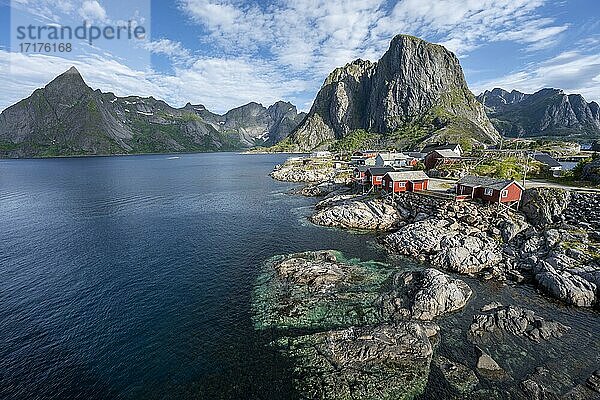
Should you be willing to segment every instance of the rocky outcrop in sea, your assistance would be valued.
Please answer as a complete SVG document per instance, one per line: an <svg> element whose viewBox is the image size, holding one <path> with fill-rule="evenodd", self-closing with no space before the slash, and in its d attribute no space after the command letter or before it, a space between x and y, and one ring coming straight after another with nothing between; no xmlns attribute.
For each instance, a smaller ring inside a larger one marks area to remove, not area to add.
<svg viewBox="0 0 600 400"><path fill-rule="evenodd" d="M310 168L302 164L303 160L288 160L283 164L277 165L271 173L271 177L277 180L291 182L320 183L333 179L335 172L331 163L314 163Z"/></svg>
<svg viewBox="0 0 600 400"><path fill-rule="evenodd" d="M373 326L351 327L340 330L321 332L309 335L282 339L280 343L295 362L295 372L298 377L295 381L295 387L301 398L330 400L345 399L411 399L423 392L427 383L433 351L430 335L434 335L438 331L426 329L423 325L413 322L401 322L393 324L384 324Z"/></svg>
<svg viewBox="0 0 600 400"><path fill-rule="evenodd" d="M503 306L500 304L491 304L483 307L482 314L475 315L468 333L472 340L476 342L483 336L497 334L509 334L526 337L535 342L542 340L548 340L554 337L559 337L568 331L568 327L556 321L548 321L541 317L536 315L534 311L528 310L514 306Z"/></svg>
<svg viewBox="0 0 600 400"><path fill-rule="evenodd" d="M349 195L342 195L328 198L317 204L315 213L310 217L310 221L318 225L340 227L349 229L370 230L384 231L396 228L401 217L398 211L391 205L379 199Z"/></svg>
<svg viewBox="0 0 600 400"><path fill-rule="evenodd" d="M254 323L257 330L280 333L272 344L294 363L294 385L301 398L314 399L411 399L423 392L427 383L435 346L439 339L439 328L434 320L464 308L473 293L466 283L434 269L406 272L384 263L347 259L339 252L330 250L277 256L267 261L255 287L253 298ZM464 377L471 382L466 386L473 386L472 377Z"/></svg>

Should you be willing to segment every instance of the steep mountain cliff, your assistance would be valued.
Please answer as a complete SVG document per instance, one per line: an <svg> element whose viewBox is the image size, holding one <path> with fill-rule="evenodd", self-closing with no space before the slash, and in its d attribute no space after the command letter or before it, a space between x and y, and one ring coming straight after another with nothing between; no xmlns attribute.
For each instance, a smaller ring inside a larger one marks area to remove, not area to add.
<svg viewBox="0 0 600 400"><path fill-rule="evenodd" d="M518 137L518 136L529 137L543 136L548 137L563 137L567 136L571 139L587 139L600 137L600 106L594 102L589 103L579 94L566 94L560 89L543 89L532 94L527 94L514 90L510 92L499 88L483 92L477 98L486 108L491 121L500 132L507 136Z"/></svg>
<svg viewBox="0 0 600 400"><path fill-rule="evenodd" d="M403 146L408 146L423 142L446 141L496 143L499 139L499 135L488 119L483 108L468 89L461 67L455 55L439 45L435 45L411 36L398 35L392 41L388 50L377 63L358 60L336 69L328 76L319 92L307 117L290 136L300 149L308 150L346 136L354 130L360 129L383 134L384 140Z"/></svg>
<svg viewBox="0 0 600 400"><path fill-rule="evenodd" d="M232 110L223 115L212 113L203 106L188 104L181 108L173 108L163 101L135 96L121 97L89 88L75 67L53 79L46 87L37 90L29 97L4 110L0 115L0 157L35 157L69 155L232 150L245 148L260 144L274 144L286 137L304 117L304 113L298 114L296 108L290 103L278 102L268 108L256 103L250 103Z"/></svg>

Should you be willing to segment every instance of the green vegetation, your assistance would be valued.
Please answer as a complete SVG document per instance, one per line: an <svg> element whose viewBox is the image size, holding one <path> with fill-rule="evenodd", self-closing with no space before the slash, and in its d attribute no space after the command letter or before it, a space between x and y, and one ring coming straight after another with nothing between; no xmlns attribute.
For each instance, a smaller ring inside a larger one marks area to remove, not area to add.
<svg viewBox="0 0 600 400"><path fill-rule="evenodd" d="M184 122L192 122L197 121L201 122L202 120L199 116L195 114L190 112L186 112L181 116L181 120Z"/></svg>
<svg viewBox="0 0 600 400"><path fill-rule="evenodd" d="M186 134L182 128L182 124L186 119L178 119L179 123L163 124L159 124L151 123L140 118L136 118L132 120L132 128L134 136L130 144L133 148L133 153L150 153L170 151L227 151L240 149L242 147L238 137L229 133L211 132L212 136L207 133L198 140L192 136ZM217 141L223 144L218 146Z"/></svg>
<svg viewBox="0 0 600 400"><path fill-rule="evenodd" d="M368 132L365 130L360 129L354 131L350 133L345 137L341 139L336 141L329 146L329 150L335 152L352 152L357 150L366 148L371 147L373 142L377 141L380 137L380 135L373 133Z"/></svg>
<svg viewBox="0 0 600 400"><path fill-rule="evenodd" d="M587 158L579 161L576 165L570 172L570 177L574 179L582 179L584 167L588 164L595 160L592 156Z"/></svg>
<svg viewBox="0 0 600 400"><path fill-rule="evenodd" d="M487 160L483 163L476 166L473 171L476 175L484 176L488 176L501 179L514 179L518 180L522 179L525 173L526 165L522 160L516 158L518 157L510 157L500 160L493 159ZM530 177L540 176L543 172L543 165L536 161L530 160L528 165L527 176Z"/></svg>
<svg viewBox="0 0 600 400"><path fill-rule="evenodd" d="M389 135L389 137L396 149L403 150L415 147L429 136L432 129L432 127L420 120L405 121L401 126Z"/></svg>
<svg viewBox="0 0 600 400"><path fill-rule="evenodd" d="M0 152L8 152L16 150L20 147L19 144L11 143L13 142L4 141L0 141Z"/></svg>
<svg viewBox="0 0 600 400"><path fill-rule="evenodd" d="M426 166L425 165L422 161L418 161L414 166L413 169L418 171L422 171L426 170Z"/></svg>
<svg viewBox="0 0 600 400"><path fill-rule="evenodd" d="M254 152L267 152L271 153L286 152L293 152L297 151L297 145L292 141L289 136L278 143L270 147L264 147L258 146L253 149Z"/></svg>

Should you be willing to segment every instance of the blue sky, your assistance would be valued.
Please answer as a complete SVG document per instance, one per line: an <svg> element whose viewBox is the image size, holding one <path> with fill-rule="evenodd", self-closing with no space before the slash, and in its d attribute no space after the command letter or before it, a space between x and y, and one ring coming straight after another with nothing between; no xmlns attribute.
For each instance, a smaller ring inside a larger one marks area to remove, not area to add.
<svg viewBox="0 0 600 400"><path fill-rule="evenodd" d="M151 95L179 107L188 102L203 104L217 113L253 101L268 105L279 99L291 101L303 110L308 110L317 91L330 70L358 58L376 60L384 53L393 35L407 33L444 45L458 55L471 90L476 94L487 88L499 87L530 92L546 87L560 88L569 93L582 93L588 101L600 101L600 6L596 0L445 0L433 1L411 0L281 0L272 2L233 0L190 0L168 1L134 0L0 0L0 79L3 83L0 93L0 110L20 100L73 64L78 68L90 86L121 95ZM72 54L20 54L15 37L15 26L23 23L79 26L84 19L98 26L114 25L122 21L133 20L149 32L143 40L98 41L91 46L83 41L75 41Z"/></svg>

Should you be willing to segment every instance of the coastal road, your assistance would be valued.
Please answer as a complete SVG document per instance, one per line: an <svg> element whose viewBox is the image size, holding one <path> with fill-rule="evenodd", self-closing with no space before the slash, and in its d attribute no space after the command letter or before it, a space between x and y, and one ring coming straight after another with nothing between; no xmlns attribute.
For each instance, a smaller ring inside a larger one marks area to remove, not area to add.
<svg viewBox="0 0 600 400"><path fill-rule="evenodd" d="M525 180L525 188L541 187L556 188L568 190L581 192L596 193L600 193L600 189L596 188L578 187L566 185L554 182L542 180Z"/></svg>
<svg viewBox="0 0 600 400"><path fill-rule="evenodd" d="M544 180L534 179L534 180L525 180L525 187L528 188L540 187L555 188L581 192L596 193L600 193L600 188L577 187ZM449 189L453 188L457 180L442 178L430 178L429 190L439 192L445 192ZM518 182L522 184L522 181Z"/></svg>

